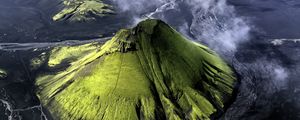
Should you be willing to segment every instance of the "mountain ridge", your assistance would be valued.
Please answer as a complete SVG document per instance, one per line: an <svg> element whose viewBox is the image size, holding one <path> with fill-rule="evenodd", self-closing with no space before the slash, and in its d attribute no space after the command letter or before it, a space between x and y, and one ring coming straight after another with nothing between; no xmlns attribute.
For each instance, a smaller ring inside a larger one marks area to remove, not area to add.
<svg viewBox="0 0 300 120"><path fill-rule="evenodd" d="M230 99L236 79L230 67L214 52L202 45L188 40L162 21L151 19L140 22L134 29L125 29L121 30L109 41L102 45L94 43L79 46L59 47L51 51L48 63L48 68L54 68L63 63L70 64L63 70L41 73L36 80L37 93L42 103L56 119L209 119L213 113L222 111L226 102Z"/></svg>

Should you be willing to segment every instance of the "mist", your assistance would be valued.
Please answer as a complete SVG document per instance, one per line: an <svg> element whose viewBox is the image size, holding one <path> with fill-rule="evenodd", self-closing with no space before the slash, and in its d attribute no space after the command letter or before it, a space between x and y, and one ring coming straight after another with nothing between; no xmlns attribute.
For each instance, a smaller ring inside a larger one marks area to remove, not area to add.
<svg viewBox="0 0 300 120"><path fill-rule="evenodd" d="M62 7L59 0L40 0L37 5L32 4L35 0L27 1L13 1L5 0L0 2L0 7L2 11L0 14L2 21L0 21L0 42L39 42L44 41L48 42L43 44L37 43L27 43L23 44L1 43L0 50L20 50L29 49L47 46L64 45L64 42L55 43L50 42L71 39L88 39L92 34L96 38L100 33L105 35L105 37L110 37L121 28L132 28L141 21L149 18L160 19L164 21L191 40L204 44L215 51L233 67L239 78L240 82L237 86L238 91L236 99L220 119L264 119L268 117L275 108L280 108L283 100L279 100L282 91L291 90L282 96L290 101L299 96L293 96L296 92L300 91L299 87L290 88L289 84L300 85L297 81L300 72L298 63L300 57L298 48L299 38L288 37L288 35L298 36L299 30L297 19L288 20L297 13L296 8L285 10L294 14L290 14L284 13L284 5L277 1L272 4L270 2L260 1L267 6L275 9L261 8L264 6L255 5L254 8L241 6L249 13L258 12L259 16L260 24L267 29L260 29L262 33L271 31L272 40L269 45L262 39L258 39L252 32L258 28L257 24L253 24L253 18L240 15L235 6L240 6L239 2L234 6L227 2L230 0L125 0L110 0L117 14L110 19L102 20L96 24L95 23L78 25L74 24L55 23L51 20L51 16L56 13ZM9 105L6 101L0 100L8 109ZM285 25L277 24L277 20L287 20L282 22ZM276 11L277 8L280 12L272 14L268 12ZM286 35L283 37L276 38L281 35ZM267 24L265 21L271 21ZM296 102L291 105L297 105ZM292 78L294 81L290 83ZM286 16L279 16L284 14Z"/></svg>
<svg viewBox="0 0 300 120"><path fill-rule="evenodd" d="M248 24L246 19L242 17L238 17L235 13L234 7L226 4L226 0L154 0L150 2L146 0L132 1L134 0L113 0L120 11L129 14L134 22L129 26L133 26L144 19L151 18L161 19L170 24L182 33L189 38L193 40L201 42L207 45L214 50L221 53L229 52L229 51L234 53L237 49L238 44L242 43L249 40L251 27ZM192 18L188 20L186 17ZM171 12L173 15L169 16Z"/></svg>
<svg viewBox="0 0 300 120"><path fill-rule="evenodd" d="M160 19L166 22L190 39L194 41L199 42L208 46L221 55L224 59L230 63L241 77L240 80L241 82L238 89L238 96L233 104L222 117L222 119L233 119L231 118L239 119L244 117L252 112L254 110L250 108L260 108L263 104L265 108L262 112L252 115L252 118L264 118L268 116L273 107L271 100L273 95L280 91L286 89L289 75L289 70L281 65L278 61L267 59L267 57L262 57L251 62L244 62L236 58L236 54L246 49L240 45L250 43L253 35L250 32L257 28L251 23L251 19L244 17L238 15L234 7L227 4L226 0L155 0L151 2L144 0L135 1L131 0L114 0L115 3L120 11L129 15L133 22L128 24L130 26L134 26L139 22L145 19L150 18ZM243 57L250 57L246 53Z"/></svg>

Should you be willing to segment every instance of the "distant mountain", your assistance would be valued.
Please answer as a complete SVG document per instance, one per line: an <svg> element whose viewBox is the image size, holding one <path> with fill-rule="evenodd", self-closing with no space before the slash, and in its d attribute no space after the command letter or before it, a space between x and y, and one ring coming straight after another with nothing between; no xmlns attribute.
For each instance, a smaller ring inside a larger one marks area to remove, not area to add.
<svg viewBox="0 0 300 120"><path fill-rule="evenodd" d="M224 106L232 96L234 86L236 79L232 70L217 54L205 46L188 40L165 23L159 20L145 20L132 29L125 29L121 30L110 40L103 44L93 43L77 46L67 46L57 47L49 52L49 56L46 60L47 65L45 70L39 74L36 80L37 92L42 104L47 108L52 115L54 119L97 119L116 120L127 119L131 120L136 119L180 119L209 119L215 113L224 111ZM42 62L32 62L38 64Z"/></svg>
<svg viewBox="0 0 300 120"><path fill-rule="evenodd" d="M115 13L112 10L112 6L109 5L102 2L102 0L65 0L62 2L64 6L64 9L62 10L54 16L53 15L53 20L55 21L60 20L64 20L72 22L80 22L85 21L96 20L96 17L102 17L108 15L106 14L111 14Z"/></svg>
<svg viewBox="0 0 300 120"><path fill-rule="evenodd" d="M121 14L116 16L114 8L107 3L101 2L103 0L25 0L0 0L0 43L5 43L10 42L16 43L49 42L56 42L68 40L83 40L100 38L105 37L111 37L113 33L117 32L120 28L124 28L128 23L128 19L125 19L130 16Z"/></svg>

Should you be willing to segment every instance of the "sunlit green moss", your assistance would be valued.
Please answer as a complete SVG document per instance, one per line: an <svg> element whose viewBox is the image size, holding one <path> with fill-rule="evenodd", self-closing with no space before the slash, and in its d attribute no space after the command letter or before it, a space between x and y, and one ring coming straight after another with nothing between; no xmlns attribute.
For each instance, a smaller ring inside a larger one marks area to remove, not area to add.
<svg viewBox="0 0 300 120"><path fill-rule="evenodd" d="M53 15L53 19L54 21L63 20L67 20L72 22L85 21L95 20L96 19L95 16L98 17L102 17L108 15L106 14L111 14L115 13L112 10L112 6L106 4L101 1L103 0L64 0L63 5L64 3L65 8L58 13L54 16Z"/></svg>
<svg viewBox="0 0 300 120"><path fill-rule="evenodd" d="M4 70L0 68L0 79L3 78L7 77L7 72Z"/></svg>
<svg viewBox="0 0 300 120"><path fill-rule="evenodd" d="M112 39L101 46L95 43L78 46L69 46L55 48L50 52L49 67L68 63L70 65L66 69L55 72L40 74L36 81L37 91L39 97L44 106L51 112L55 119L84 119L88 120L95 119L116 120L131 119L179 119L209 119L212 114L223 109L225 103L231 96L235 79L232 70L212 51L206 47L197 43L191 42L163 22L156 20L146 20L133 29L119 31Z"/></svg>
<svg viewBox="0 0 300 120"><path fill-rule="evenodd" d="M43 65L47 58L45 51L44 53L43 53L36 57L30 60L30 68L31 70L35 70L39 68Z"/></svg>
<svg viewBox="0 0 300 120"><path fill-rule="evenodd" d="M70 62L75 61L79 58L81 58L91 53L93 53L100 49L98 44L92 43L88 44L87 44L74 47L72 46L62 46L54 48L50 53L49 61L48 62L48 66L50 67L54 67L64 62Z"/></svg>

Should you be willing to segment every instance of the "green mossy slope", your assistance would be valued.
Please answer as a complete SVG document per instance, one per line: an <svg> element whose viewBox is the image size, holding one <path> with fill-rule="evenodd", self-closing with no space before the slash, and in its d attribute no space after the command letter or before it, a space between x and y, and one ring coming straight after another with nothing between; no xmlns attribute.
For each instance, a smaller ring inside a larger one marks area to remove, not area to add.
<svg viewBox="0 0 300 120"><path fill-rule="evenodd" d="M60 47L51 51L48 63L49 73L40 74L36 81L37 93L42 103L51 113L55 119L84 119L89 120L93 119L118 120L129 119L127 120L142 119L150 120L155 119L193 119L209 119L212 114L218 111L222 111L225 103L231 96L235 80L232 70L221 59L218 55L203 45L189 41L173 29L163 22L158 20L145 20L132 29L125 30L121 30L109 41L102 45L94 43L78 46ZM56 66L64 66L66 63L70 65L63 70L53 71Z"/></svg>
<svg viewBox="0 0 300 120"><path fill-rule="evenodd" d="M6 77L7 76L7 72L4 70L0 68L0 80Z"/></svg>
<svg viewBox="0 0 300 120"><path fill-rule="evenodd" d="M53 17L52 19L55 21L63 20L73 22L78 22L95 20L96 18L94 17L101 17L105 16L109 14L113 14L114 13L112 10L112 6L109 5L102 2L102 0L64 0L63 5L65 6L63 10L62 10L54 16Z"/></svg>

